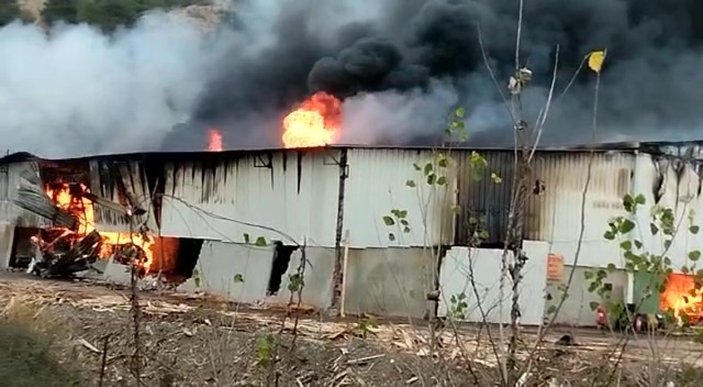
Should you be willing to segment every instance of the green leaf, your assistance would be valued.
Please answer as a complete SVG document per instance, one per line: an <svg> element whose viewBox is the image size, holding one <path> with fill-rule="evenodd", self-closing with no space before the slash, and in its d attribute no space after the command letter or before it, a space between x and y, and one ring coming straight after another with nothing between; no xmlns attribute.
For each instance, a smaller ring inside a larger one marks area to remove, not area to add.
<svg viewBox="0 0 703 387"><path fill-rule="evenodd" d="M557 309L557 307L556 305L552 305L548 307L547 312L548 314L552 314L556 313Z"/></svg>
<svg viewBox="0 0 703 387"><path fill-rule="evenodd" d="M431 174L427 175L427 184L432 185L435 183L436 179L436 175L433 173L429 173Z"/></svg>
<svg viewBox="0 0 703 387"><path fill-rule="evenodd" d="M455 113L456 117L463 118L465 115L465 111L463 107L458 107L455 111Z"/></svg>
<svg viewBox="0 0 703 387"><path fill-rule="evenodd" d="M436 183L441 186L446 184L447 180L445 176L441 176L437 179Z"/></svg>
<svg viewBox="0 0 703 387"><path fill-rule="evenodd" d="M634 229L635 227L635 223L628 219L624 219L620 225L619 230L620 232L624 234L628 233Z"/></svg>
<svg viewBox="0 0 703 387"><path fill-rule="evenodd" d="M400 224L404 226L408 226L409 224L409 222L405 219L401 219L400 222Z"/></svg>
<svg viewBox="0 0 703 387"><path fill-rule="evenodd" d="M401 218L406 218L408 211L406 210L398 210L396 214L397 217L403 219Z"/></svg>
<svg viewBox="0 0 703 387"><path fill-rule="evenodd" d="M681 268L681 272L684 274L688 274L690 271L690 269L686 266L682 266Z"/></svg>
<svg viewBox="0 0 703 387"><path fill-rule="evenodd" d="M664 245L665 249L669 249L672 243L672 240L670 239L668 239L664 241Z"/></svg>
<svg viewBox="0 0 703 387"><path fill-rule="evenodd" d="M612 231L608 230L604 233L603 237L607 240L613 240L615 239L615 235Z"/></svg>
<svg viewBox="0 0 703 387"><path fill-rule="evenodd" d="M384 216L383 219L384 224L387 226L391 226L395 225L395 220L390 216Z"/></svg>
<svg viewBox="0 0 703 387"><path fill-rule="evenodd" d="M634 201L632 197L628 194L623 197L623 205L624 209L628 212L632 212L632 211L634 207Z"/></svg>
<svg viewBox="0 0 703 387"><path fill-rule="evenodd" d="M255 245L260 247L267 246L267 242L265 238L266 237L260 236L256 238Z"/></svg>
<svg viewBox="0 0 703 387"><path fill-rule="evenodd" d="M410 228L406 226L407 227L404 227L403 231L404 233L408 233L412 230Z"/></svg>
<svg viewBox="0 0 703 387"><path fill-rule="evenodd" d="M446 157L442 156L438 161L438 166L444 168L446 168L448 165L448 161Z"/></svg>
<svg viewBox="0 0 703 387"><path fill-rule="evenodd" d="M396 239L396 237L394 233L389 233L388 235L388 239L391 241L395 241Z"/></svg>
<svg viewBox="0 0 703 387"><path fill-rule="evenodd" d="M694 250L688 253L688 258L692 261L696 261L700 259L701 255L701 251L697 250Z"/></svg>
<svg viewBox="0 0 703 387"><path fill-rule="evenodd" d="M248 233L244 233L243 236L244 242L245 244L249 244L250 242L250 235Z"/></svg>
<svg viewBox="0 0 703 387"><path fill-rule="evenodd" d="M650 231L651 235L655 235L659 232L659 228L653 223L650 223Z"/></svg>
<svg viewBox="0 0 703 387"><path fill-rule="evenodd" d="M413 166L416 171L421 171L422 169L419 164L415 163L413 163Z"/></svg>
<svg viewBox="0 0 703 387"><path fill-rule="evenodd" d="M635 240L634 243L637 249L641 249L643 245L641 241L637 240Z"/></svg>
<svg viewBox="0 0 703 387"><path fill-rule="evenodd" d="M626 240L622 242L621 241L620 247L624 250L631 250L632 248L632 243L630 240Z"/></svg>
<svg viewBox="0 0 703 387"><path fill-rule="evenodd" d="M431 163L427 163L424 168L424 175L428 175L433 171L433 167Z"/></svg>
<svg viewBox="0 0 703 387"><path fill-rule="evenodd" d="M594 272L590 271L586 271L585 273L584 271L584 276L586 280L590 280L590 279L594 278L595 275Z"/></svg>
<svg viewBox="0 0 703 387"><path fill-rule="evenodd" d="M238 273L234 275L233 279L234 283L244 283L244 278L242 274L240 273Z"/></svg>
<svg viewBox="0 0 703 387"><path fill-rule="evenodd" d="M414 180L409 179L409 180L406 181L406 186L412 188L416 187L416 184Z"/></svg>
<svg viewBox="0 0 703 387"><path fill-rule="evenodd" d="M612 272L616 270L617 268L615 264L611 263L610 262L607 266L607 270L610 272Z"/></svg>
<svg viewBox="0 0 703 387"><path fill-rule="evenodd" d="M593 301L589 303L589 305L591 310L594 311L598 308L600 304L598 302L594 301Z"/></svg>
<svg viewBox="0 0 703 387"><path fill-rule="evenodd" d="M645 204L646 200L644 196L645 195L639 194L634 198L635 203L641 205Z"/></svg>
<svg viewBox="0 0 703 387"><path fill-rule="evenodd" d="M698 233L700 229L700 227L696 225L693 225L689 227L689 231L694 235Z"/></svg>

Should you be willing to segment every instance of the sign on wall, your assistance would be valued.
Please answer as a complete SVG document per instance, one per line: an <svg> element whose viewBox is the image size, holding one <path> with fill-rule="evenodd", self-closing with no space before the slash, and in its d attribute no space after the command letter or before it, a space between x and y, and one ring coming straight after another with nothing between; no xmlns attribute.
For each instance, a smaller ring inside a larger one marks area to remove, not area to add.
<svg viewBox="0 0 703 387"><path fill-rule="evenodd" d="M563 278L564 264L564 259L562 255L553 253L548 254L547 271L547 281L561 282Z"/></svg>

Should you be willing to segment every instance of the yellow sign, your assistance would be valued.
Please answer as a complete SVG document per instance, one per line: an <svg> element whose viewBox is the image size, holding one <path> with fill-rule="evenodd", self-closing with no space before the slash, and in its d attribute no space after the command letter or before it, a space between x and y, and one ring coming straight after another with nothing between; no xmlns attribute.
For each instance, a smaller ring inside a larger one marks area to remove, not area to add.
<svg viewBox="0 0 703 387"><path fill-rule="evenodd" d="M589 68L596 73L600 73L602 66L606 56L606 51L594 51L589 54L588 63Z"/></svg>

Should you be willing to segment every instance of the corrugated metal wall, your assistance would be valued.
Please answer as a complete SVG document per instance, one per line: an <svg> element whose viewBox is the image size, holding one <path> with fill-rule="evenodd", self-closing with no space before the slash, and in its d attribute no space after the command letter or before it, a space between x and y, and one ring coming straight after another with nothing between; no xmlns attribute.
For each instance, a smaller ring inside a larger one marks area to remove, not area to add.
<svg viewBox="0 0 703 387"><path fill-rule="evenodd" d="M349 175L345 190L344 213L344 229L349 231L350 245L355 248L395 246L429 246L441 243L451 243L453 239L453 217L450 210L455 200L453 192L454 184L453 172L449 172L449 191L445 188L431 188L424 180L422 172L416 170L413 164L424 165L433 159L433 152L428 150L391 149L350 149L348 153ZM410 233L405 233L402 226L387 226L382 219L394 209L406 210ZM410 187L406 184L409 179L415 181L417 187ZM395 240L389 239L389 233L396 235ZM443 227L441 219L445 220ZM440 214L445 211L444 217Z"/></svg>
<svg viewBox="0 0 703 387"><path fill-rule="evenodd" d="M331 247L335 242L339 172L339 150L300 150L250 153L244 153L213 161L192 161L174 162L167 165L164 201L162 211L162 232L164 236L191 237L242 243L246 233L253 240L260 235L270 239L287 241L280 233L286 234L301 243L303 238L307 236L309 245Z"/></svg>
<svg viewBox="0 0 703 387"><path fill-rule="evenodd" d="M158 228L155 218L155 210L151 203L151 193L148 185L143 163L137 160L114 162L107 160L90 160L90 190L97 195L123 205L128 204L128 200L120 192L120 186L131 196L138 206L148 211L148 215L139 218L136 222L140 222L146 219L148 227L153 231ZM130 227L128 219L112 211L96 205L95 210L95 219L97 228L104 231L117 231L128 232Z"/></svg>
<svg viewBox="0 0 703 387"><path fill-rule="evenodd" d="M591 156L588 152L549 152L536 153L528 183L531 191L525 210L524 238L535 240L573 239L572 231L578 231L581 200ZM455 153L459 167L458 181L459 193L459 204L462 208L456 223L456 245L466 245L469 240L469 217L484 216L489 236L488 243L502 242L506 236L512 189L514 162L514 154L509 151L488 151L479 153L487 160L487 167L481 180L475 179L469 160L470 152ZM629 192L634 165L634 154L598 152L593 154L591 181L588 192L587 211L592 214L604 209L609 215L620 209L621 197ZM600 237L607 222L607 216L603 223L594 224L594 231L588 233ZM494 172L502 179L498 185L489 175Z"/></svg>
<svg viewBox="0 0 703 387"><path fill-rule="evenodd" d="M17 191L21 181L21 174L26 170L36 168L36 165L32 162L27 161L25 162L19 162L0 165L0 221L5 221L20 227L41 227L50 223L43 218L37 216L21 208L14 204L13 199L17 199Z"/></svg>
<svg viewBox="0 0 703 387"><path fill-rule="evenodd" d="M461 209L456 218L455 233L455 245L469 245L472 231L477 227L473 219L483 219L480 226L488 232L486 243L497 243L503 241L507 230L507 223L511 200L514 163L514 153L509 151L492 151L479 153L487 162L487 168L477 167L470 162L471 152L463 151L453 153L458 166L457 184L458 188L458 204ZM493 172L501 179L499 184L490 177Z"/></svg>

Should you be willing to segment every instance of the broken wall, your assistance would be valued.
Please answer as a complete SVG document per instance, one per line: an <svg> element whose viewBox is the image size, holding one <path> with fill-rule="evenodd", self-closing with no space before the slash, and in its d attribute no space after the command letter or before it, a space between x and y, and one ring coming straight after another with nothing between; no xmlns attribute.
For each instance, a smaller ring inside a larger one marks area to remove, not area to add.
<svg viewBox="0 0 703 387"><path fill-rule="evenodd" d="M35 172L37 165L34 161L21 161L0 165L0 221L7 222L19 227L42 227L50 224L49 221L21 208L15 204L13 200L18 198L18 189L22 181L22 175L25 173Z"/></svg>
<svg viewBox="0 0 703 387"><path fill-rule="evenodd" d="M186 291L201 290L225 296L236 302L250 303L267 302L279 304L287 304L289 300L288 279L290 275L296 273L301 258L300 251L293 252L287 269L282 276L279 290L276 295L267 296L267 286L271 274L274 252L274 246L259 246L213 241L207 241L203 244L193 277L179 288ZM326 308L331 304L332 272L334 261L334 250L320 247L308 247L305 252L308 263L305 269L304 278L305 284L302 295L302 304L319 308Z"/></svg>

